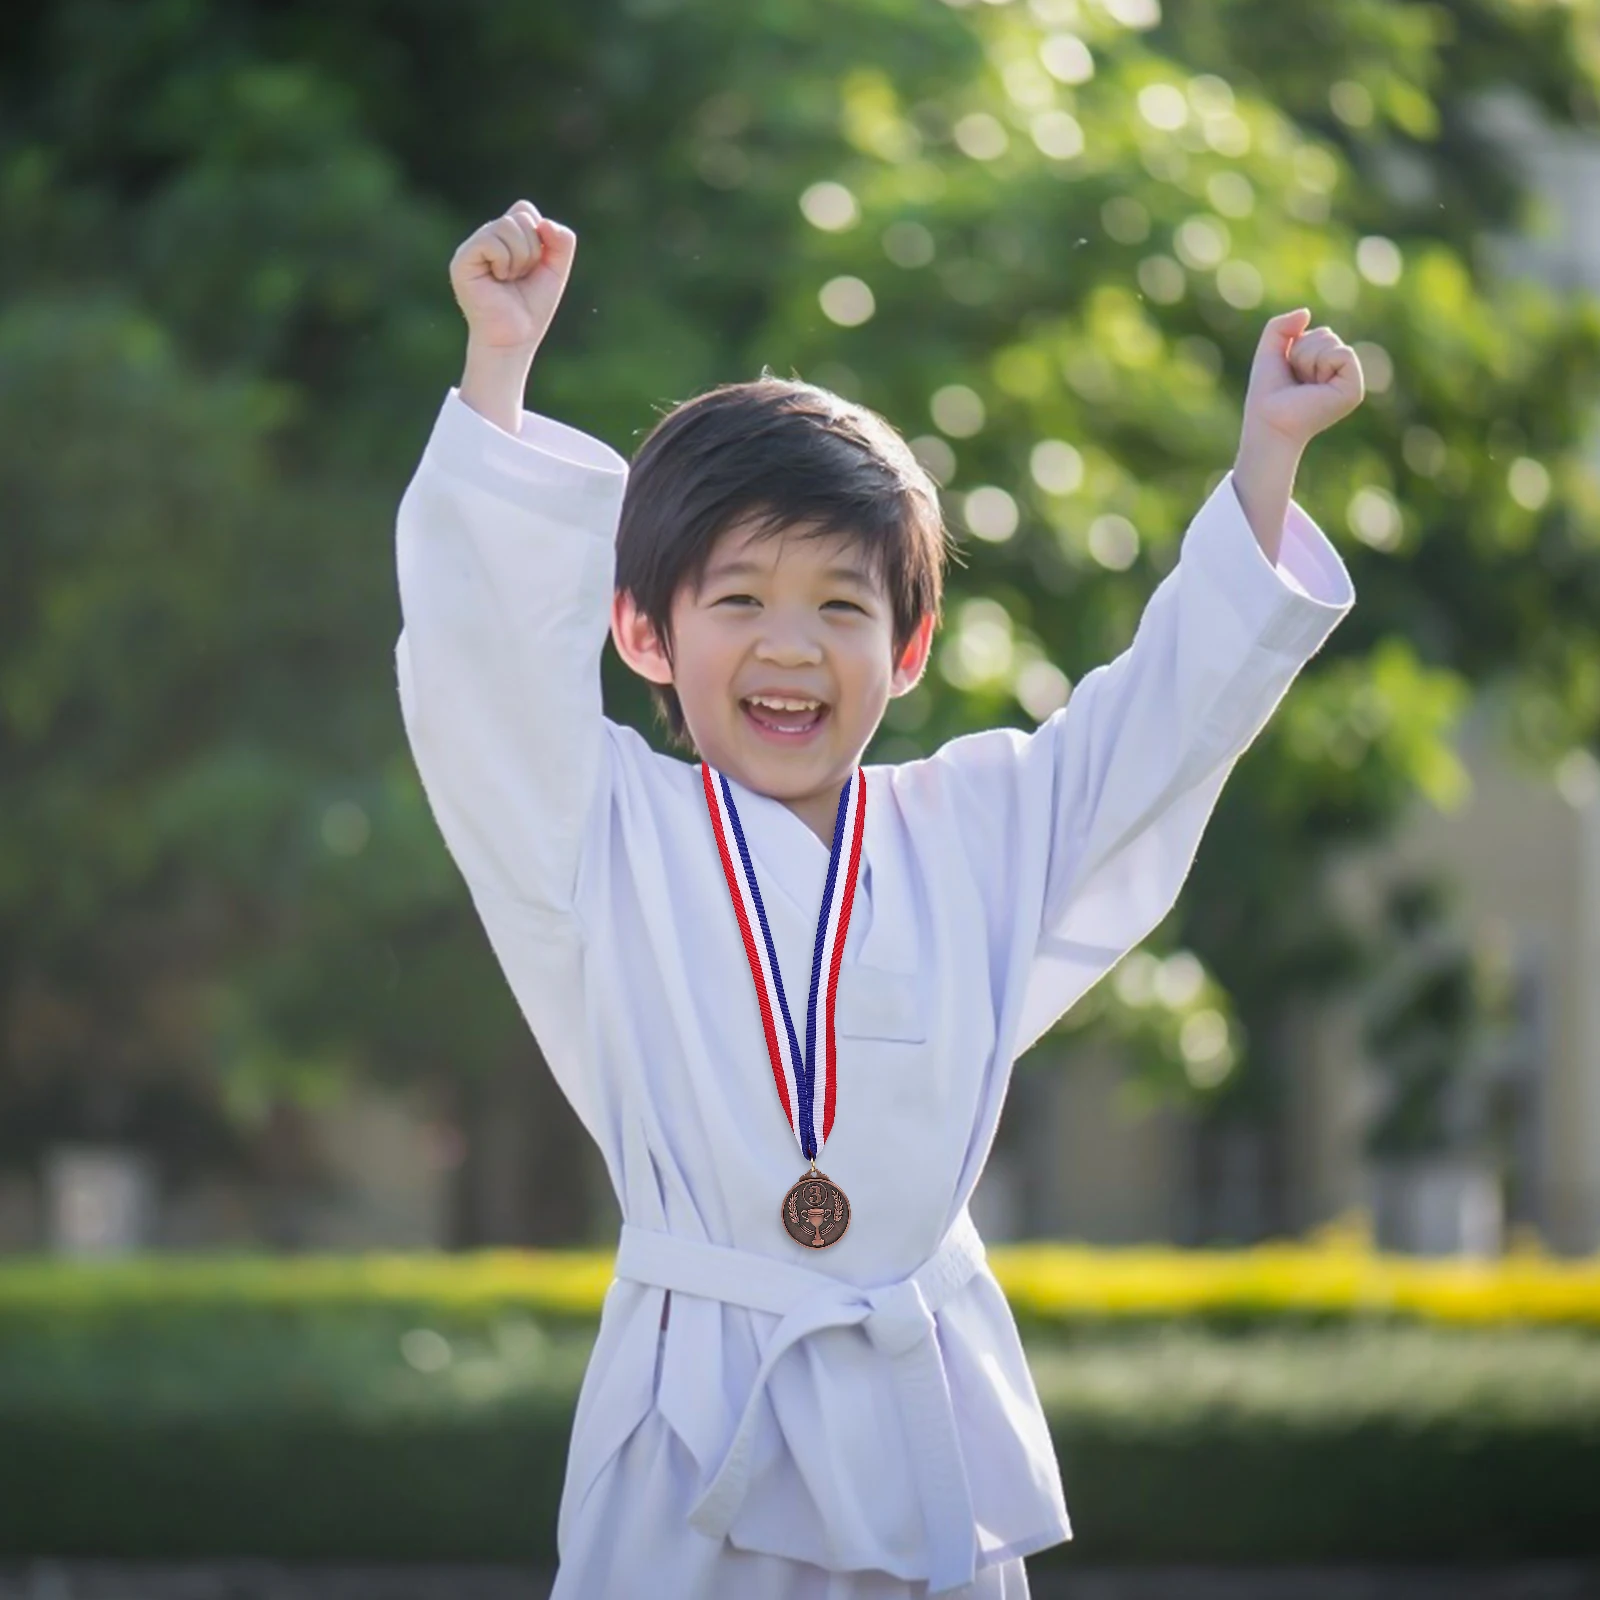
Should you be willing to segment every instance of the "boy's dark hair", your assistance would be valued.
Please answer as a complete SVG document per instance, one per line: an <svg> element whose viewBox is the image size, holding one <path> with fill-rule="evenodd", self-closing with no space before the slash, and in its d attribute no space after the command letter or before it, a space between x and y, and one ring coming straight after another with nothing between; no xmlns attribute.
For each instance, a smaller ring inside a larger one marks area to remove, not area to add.
<svg viewBox="0 0 1600 1600"><path fill-rule="evenodd" d="M806 536L845 535L859 547L888 593L897 658L924 616L939 617L948 542L935 485L897 431L879 414L815 385L764 374L757 380L721 385L683 402L662 417L635 452L623 501L617 537L616 588L630 594L671 657L671 601L683 583L699 584L718 536L743 521L761 538L800 528ZM657 709L675 744L693 750L675 688L651 685Z"/></svg>

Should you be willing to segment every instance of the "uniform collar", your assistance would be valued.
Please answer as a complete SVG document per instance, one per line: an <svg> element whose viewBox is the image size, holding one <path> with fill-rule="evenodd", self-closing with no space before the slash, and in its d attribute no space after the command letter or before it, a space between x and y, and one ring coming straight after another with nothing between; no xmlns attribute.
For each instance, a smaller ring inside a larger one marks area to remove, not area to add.
<svg viewBox="0 0 1600 1600"><path fill-rule="evenodd" d="M753 790L727 776L763 894L770 908L773 895L781 896L786 914L798 916L808 930L815 927L826 879L830 851L808 825L783 802ZM847 950L858 950L871 925L872 867L883 820L879 813L886 796L884 782L868 768L867 810L863 835L863 856Z"/></svg>

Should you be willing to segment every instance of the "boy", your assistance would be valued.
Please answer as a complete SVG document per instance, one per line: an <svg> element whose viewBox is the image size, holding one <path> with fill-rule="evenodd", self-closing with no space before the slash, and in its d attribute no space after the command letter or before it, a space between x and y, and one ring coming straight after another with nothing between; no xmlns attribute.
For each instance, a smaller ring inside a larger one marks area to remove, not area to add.
<svg viewBox="0 0 1600 1600"><path fill-rule="evenodd" d="M855 1600L940 1594L1025 1597L1024 1556L1071 1536L1055 1456L1012 1319L967 1214L1016 1056L1153 928L1173 903L1228 770L1354 600L1343 561L1290 496L1300 449L1362 398L1354 353L1298 311L1268 322L1252 372L1238 459L1188 527L1178 567L1155 590L1128 651L1084 680L1032 735L1005 727L951 741L925 761L857 767L887 701L918 682L938 615L944 534L934 487L883 419L808 385L771 379L712 390L662 418L629 467L603 443L522 408L523 385L571 270L576 236L522 200L462 243L450 274L470 331L462 384L448 394L398 516L399 688L408 734L434 813L549 1066L603 1153L626 1222L578 1407L559 1520L557 1600L640 1596ZM662 755L602 714L598 662L608 627L619 653L650 682L697 765Z"/></svg>

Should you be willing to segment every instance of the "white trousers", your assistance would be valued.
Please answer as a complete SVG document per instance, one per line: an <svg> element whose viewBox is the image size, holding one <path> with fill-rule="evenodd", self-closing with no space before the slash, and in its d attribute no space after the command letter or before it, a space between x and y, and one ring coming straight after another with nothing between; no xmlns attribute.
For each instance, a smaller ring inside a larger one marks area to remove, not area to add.
<svg viewBox="0 0 1600 1600"><path fill-rule="evenodd" d="M896 1578L885 1572L837 1572L771 1555L741 1550L697 1531L687 1520L695 1499L696 1464L658 1413L652 1409L601 1474L585 1502L551 1594L551 1600L793 1600L927 1600L927 1583ZM939 1600L1029 1600L1023 1560L1016 1558L980 1570L973 1585L947 1592Z"/></svg>

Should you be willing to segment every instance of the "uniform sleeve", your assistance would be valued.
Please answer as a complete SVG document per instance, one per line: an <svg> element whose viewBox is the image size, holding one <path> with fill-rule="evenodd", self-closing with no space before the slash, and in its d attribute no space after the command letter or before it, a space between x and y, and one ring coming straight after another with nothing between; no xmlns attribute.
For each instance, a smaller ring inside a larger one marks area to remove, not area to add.
<svg viewBox="0 0 1600 1600"><path fill-rule="evenodd" d="M584 839L593 822L605 747L598 660L607 634L615 565L614 539L628 467L622 457L599 441L551 419L525 411L515 437L478 414L450 389L397 517L397 569L403 627L395 650L399 697L410 746L438 826L476 900L509 903L547 919L571 914Z"/></svg>
<svg viewBox="0 0 1600 1600"><path fill-rule="evenodd" d="M1277 565L1268 561L1250 527L1228 473L1205 501L1185 532L1177 564L1153 592L1127 650L1080 680L1065 705L1030 734L1002 729L954 741L940 752L978 879L986 889L997 996L1020 1053L1162 920L1177 898L1224 782L1300 671L1354 604L1354 590L1344 563L1324 533L1296 502L1289 506Z"/></svg>

